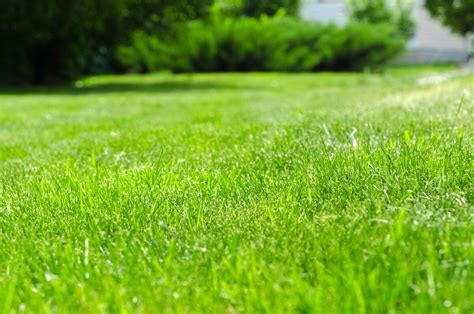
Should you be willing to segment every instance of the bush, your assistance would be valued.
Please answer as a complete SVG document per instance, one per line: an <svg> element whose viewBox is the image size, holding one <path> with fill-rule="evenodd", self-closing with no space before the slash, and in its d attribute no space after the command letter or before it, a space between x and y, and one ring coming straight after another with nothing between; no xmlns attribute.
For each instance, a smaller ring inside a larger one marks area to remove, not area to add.
<svg viewBox="0 0 474 314"><path fill-rule="evenodd" d="M387 23L395 26L399 34L408 39L414 36L415 28L415 23L412 17L413 7L414 1L410 0L397 0L393 1L381 0L349 0L352 21L378 24L376 23Z"/></svg>
<svg viewBox="0 0 474 314"><path fill-rule="evenodd" d="M341 70L359 70L378 67L397 55L404 48L404 39L396 34L396 30L390 24L380 24L352 23L345 27L317 24L286 17L284 18L266 18L259 20L249 18L217 20L208 23L194 21L182 26L174 38L160 38L160 36L151 36L141 32L134 34L131 45L119 47L118 58L127 69L133 71L151 71L170 70L176 72L260 71L294 71Z"/></svg>
<svg viewBox="0 0 474 314"><path fill-rule="evenodd" d="M68 80L86 73L94 73L108 71L113 65L113 58L116 45L128 38L132 30L141 29L155 33L162 29L167 29L177 21L182 21L188 18L199 18L206 14L213 0L46 0L0 0L0 41L2 45L0 52L0 80L15 82L41 83L59 80Z"/></svg>

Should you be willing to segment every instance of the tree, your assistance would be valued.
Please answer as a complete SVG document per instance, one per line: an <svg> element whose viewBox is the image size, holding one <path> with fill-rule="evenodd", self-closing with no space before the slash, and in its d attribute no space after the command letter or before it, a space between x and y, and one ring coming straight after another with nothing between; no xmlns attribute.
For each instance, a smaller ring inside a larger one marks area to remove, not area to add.
<svg viewBox="0 0 474 314"><path fill-rule="evenodd" d="M214 9L220 13L225 15L236 16L242 15L245 16L258 18L263 15L273 16L281 9L285 10L285 13L289 15L297 15L300 4L300 0L214 0Z"/></svg>
<svg viewBox="0 0 474 314"><path fill-rule="evenodd" d="M425 6L432 16L440 20L445 25L449 26L453 31L463 35L474 31L474 0L426 0Z"/></svg>
<svg viewBox="0 0 474 314"><path fill-rule="evenodd" d="M0 80L15 82L41 83L72 79L84 74L108 71L112 65L115 45L125 41L133 30L144 29L151 32L168 29L175 23L190 18L195 18L205 16L213 0L47 0L0 0L0 41L2 45L0 52Z"/></svg>
<svg viewBox="0 0 474 314"><path fill-rule="evenodd" d="M300 0L261 0L257 1L253 0L242 0L242 7L241 11L243 15L254 17L259 17L264 14L270 16L274 15L281 9L285 9L286 13L292 15L297 15L300 4Z"/></svg>

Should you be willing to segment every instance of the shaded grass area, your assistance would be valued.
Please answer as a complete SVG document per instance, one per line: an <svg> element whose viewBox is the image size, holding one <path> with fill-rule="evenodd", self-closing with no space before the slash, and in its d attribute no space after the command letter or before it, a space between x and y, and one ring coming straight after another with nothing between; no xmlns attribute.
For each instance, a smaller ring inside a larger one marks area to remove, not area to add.
<svg viewBox="0 0 474 314"><path fill-rule="evenodd" d="M383 74L248 74L160 75L87 78L72 88L63 87L5 91L0 97L0 303L6 311L48 312L52 311L95 312L326 312L472 312L473 204L473 76L459 76L441 84L417 85L418 78L443 68L395 68Z"/></svg>

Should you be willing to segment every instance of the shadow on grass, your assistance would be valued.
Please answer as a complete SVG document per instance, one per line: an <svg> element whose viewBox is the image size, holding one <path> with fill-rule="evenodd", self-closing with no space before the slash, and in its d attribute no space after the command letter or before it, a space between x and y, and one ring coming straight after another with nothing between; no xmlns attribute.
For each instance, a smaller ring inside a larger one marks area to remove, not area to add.
<svg viewBox="0 0 474 314"><path fill-rule="evenodd" d="M252 89L252 87L246 86L237 86L228 84L207 82L183 81L160 81L156 82L131 83L117 82L104 83L81 87L77 87L69 85L58 85L31 87L0 87L0 95L88 95L103 94L126 93L165 93L195 91L232 90L237 90Z"/></svg>

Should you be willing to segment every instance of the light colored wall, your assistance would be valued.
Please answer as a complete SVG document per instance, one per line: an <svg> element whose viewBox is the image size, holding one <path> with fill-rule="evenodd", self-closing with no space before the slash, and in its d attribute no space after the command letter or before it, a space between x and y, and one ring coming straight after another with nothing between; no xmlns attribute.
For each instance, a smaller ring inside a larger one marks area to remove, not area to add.
<svg viewBox="0 0 474 314"><path fill-rule="evenodd" d="M303 19L310 20L318 21L324 23L334 23L340 25L345 25L348 21L348 14L345 3L344 1L334 0L317 1L311 0L303 0L301 7L300 15Z"/></svg>
<svg viewBox="0 0 474 314"><path fill-rule="evenodd" d="M415 10L415 19L417 23L417 30L415 36L410 43L408 47L418 48L416 47L443 49L464 50L468 51L468 41L466 38L451 32L449 28L443 26L437 21L432 18L423 6L418 6Z"/></svg>

